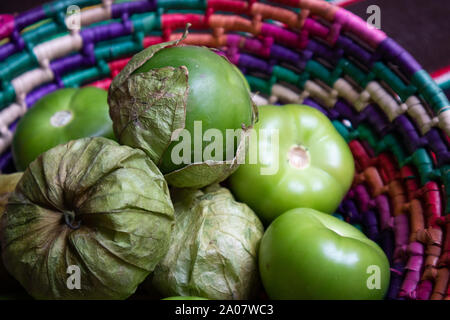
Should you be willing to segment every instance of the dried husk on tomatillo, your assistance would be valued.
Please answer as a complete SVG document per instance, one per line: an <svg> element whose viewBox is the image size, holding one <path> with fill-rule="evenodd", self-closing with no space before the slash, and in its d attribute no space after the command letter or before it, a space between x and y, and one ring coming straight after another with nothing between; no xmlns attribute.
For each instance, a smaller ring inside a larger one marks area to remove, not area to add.
<svg viewBox="0 0 450 320"><path fill-rule="evenodd" d="M9 198L12 193L15 189L17 184L21 178L23 174L23 172L16 172L18 173L6 174L0 174L0 220L4 211Z"/></svg>
<svg viewBox="0 0 450 320"><path fill-rule="evenodd" d="M115 135L120 143L136 148L142 149L152 160L156 164L161 167L161 163L171 156L167 154L173 142L179 139L180 131L186 127L186 109L189 92L189 71L185 66L175 67L165 67L152 69L147 72L135 72L155 55L160 50L178 45L180 41L184 39L186 32L182 39L154 45L134 55L125 67L114 79L109 89L108 100ZM224 180L236 170L245 151L245 136L256 120L256 107L252 104L248 87L243 79L242 83L249 94L249 111L251 115L251 123L240 126L234 157L223 161L208 159L188 164L171 172L166 172L165 177L169 185L180 188L200 188Z"/></svg>
<svg viewBox="0 0 450 320"><path fill-rule="evenodd" d="M257 216L246 204L236 202L228 189L214 185L202 190L176 189L171 192L175 210L175 225L169 250L167 254L149 278L145 282L146 287L150 290L154 288L165 296L197 296L212 299L248 299L254 297L259 287L259 280L257 256L260 241L263 235L263 226Z"/></svg>
<svg viewBox="0 0 450 320"><path fill-rule="evenodd" d="M142 151L123 146L105 138L85 138L57 146L42 154L28 167L9 200L1 222L1 238L3 261L7 269L35 299L124 299L131 295L167 252L173 223L173 209L167 185L159 170ZM80 288L76 290L77 278L68 278L79 268Z"/></svg>
<svg viewBox="0 0 450 320"><path fill-rule="evenodd" d="M9 174L1 174L0 177L0 220L2 216L9 198L14 191L18 182L21 178L23 174L21 171L17 173ZM0 258L0 294L5 293L16 290L20 288L19 284L9 274L6 270ZM0 249L0 256L1 258L1 247Z"/></svg>

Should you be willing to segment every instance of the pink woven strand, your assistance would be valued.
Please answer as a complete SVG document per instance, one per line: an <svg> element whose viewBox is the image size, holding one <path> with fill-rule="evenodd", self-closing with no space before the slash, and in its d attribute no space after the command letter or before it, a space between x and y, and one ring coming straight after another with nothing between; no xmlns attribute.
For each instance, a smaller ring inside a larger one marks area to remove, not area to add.
<svg viewBox="0 0 450 320"><path fill-rule="evenodd" d="M335 14L335 23L341 23L343 30L348 30L353 33L359 36L363 40L369 44L372 48L376 48L387 36L383 31L373 28L369 28L366 22L357 16L350 12L342 8L338 8Z"/></svg>
<svg viewBox="0 0 450 320"><path fill-rule="evenodd" d="M14 16L9 14L0 14L0 39L2 39L8 37L13 32L14 28Z"/></svg>
<svg viewBox="0 0 450 320"><path fill-rule="evenodd" d="M394 218L395 242L394 260L398 260L403 261L406 256L406 252L409 239L409 226L408 217L406 214L402 214L395 217Z"/></svg>
<svg viewBox="0 0 450 320"><path fill-rule="evenodd" d="M391 215L389 201L388 197L384 194L377 196L375 199L376 206L379 214L380 228L381 231L388 229L392 229L394 225L394 221L392 216Z"/></svg>
<svg viewBox="0 0 450 320"><path fill-rule="evenodd" d="M433 284L431 280L424 280L419 283L416 290L416 299L419 300L429 300L430 297L433 289Z"/></svg>
<svg viewBox="0 0 450 320"><path fill-rule="evenodd" d="M403 281L399 295L401 297L405 297L409 299L417 299L417 294L416 290L421 277L421 273L424 261L424 245L418 242L413 242L408 245L408 249L407 251L410 256L406 265L405 268L407 270L404 281Z"/></svg>
<svg viewBox="0 0 450 320"><path fill-rule="evenodd" d="M329 32L329 29L325 26L313 19L309 18L307 18L303 27L304 29L308 30L309 33L315 36L318 36L325 39Z"/></svg>
<svg viewBox="0 0 450 320"><path fill-rule="evenodd" d="M284 29L267 23L263 23L261 29L261 35L268 37L271 37L277 39L281 44L291 46L298 46L299 44L299 38L297 34L293 32Z"/></svg>

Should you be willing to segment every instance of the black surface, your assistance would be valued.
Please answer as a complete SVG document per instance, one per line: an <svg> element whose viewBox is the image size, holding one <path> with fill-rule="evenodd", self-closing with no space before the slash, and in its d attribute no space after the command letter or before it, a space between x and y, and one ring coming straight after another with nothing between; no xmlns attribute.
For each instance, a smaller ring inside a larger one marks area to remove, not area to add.
<svg viewBox="0 0 450 320"><path fill-rule="evenodd" d="M395 40L404 48L413 55L416 59L428 72L432 72L446 66L450 65L450 0L365 0L358 3L350 5L346 8L364 19L368 17L366 10L369 5L375 4L380 7L381 15L381 28L387 35Z"/></svg>
<svg viewBox="0 0 450 320"><path fill-rule="evenodd" d="M39 5L47 2L51 2L52 1L38 0L0 0L0 13L16 13L26 11L26 10L31 9Z"/></svg>

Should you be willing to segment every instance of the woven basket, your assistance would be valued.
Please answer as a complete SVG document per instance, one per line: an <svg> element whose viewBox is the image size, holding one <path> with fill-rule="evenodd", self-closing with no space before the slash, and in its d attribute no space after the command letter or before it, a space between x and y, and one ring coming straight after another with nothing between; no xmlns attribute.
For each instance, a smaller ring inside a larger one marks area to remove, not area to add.
<svg viewBox="0 0 450 320"><path fill-rule="evenodd" d="M321 0L240 1L232 0L143 0L135 1L59 0L15 16L0 15L0 108L0 171L14 172L9 147L18 119L40 98L59 88L89 85L107 89L112 79L125 65L133 54L150 45L179 38L187 23L191 23L190 33L184 43L218 48L245 73L257 104L276 103L303 103L314 107L325 113L348 142L355 159L357 171L352 189L340 205L337 216L360 228L383 248L391 262L391 282L387 299L450 299L449 273L450 255L450 204L447 200L450 194L450 155L449 151L450 109L446 96L409 53L381 31L370 27L360 18L341 8ZM68 5L78 5L81 9L81 30L68 31L64 21Z"/></svg>

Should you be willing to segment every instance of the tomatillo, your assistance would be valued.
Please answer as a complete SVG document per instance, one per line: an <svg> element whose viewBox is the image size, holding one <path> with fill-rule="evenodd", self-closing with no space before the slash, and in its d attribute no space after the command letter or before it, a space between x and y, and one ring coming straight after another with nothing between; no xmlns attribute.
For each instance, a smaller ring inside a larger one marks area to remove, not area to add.
<svg viewBox="0 0 450 320"><path fill-rule="evenodd" d="M28 165L42 153L57 145L76 139L86 137L102 136L107 138L114 139L114 135L107 102L107 92L94 87L86 87L81 89L69 88L61 89L51 93L38 101L19 121L12 143L12 150L14 162L17 170L22 171L26 169Z"/></svg>
<svg viewBox="0 0 450 320"><path fill-rule="evenodd" d="M165 67L186 67L188 72L188 84L189 88L186 109L185 128L191 135L191 164L195 161L194 153L196 149L194 145L195 141L194 121L199 121L202 131L197 131L201 134L200 141L208 129L219 130L223 136L221 155L220 160L231 160L226 158L226 130L231 129L235 130L252 124L252 102L249 93L248 84L239 69L222 57L205 47L193 46L175 46L165 48L157 52L139 68L134 73L141 73ZM181 168L187 164L174 164L172 157L172 150L178 142L174 140L164 153L159 167L163 173L168 173ZM201 151L211 142L202 141ZM238 147L235 140L234 150ZM215 159L202 159L206 161Z"/></svg>
<svg viewBox="0 0 450 320"><path fill-rule="evenodd" d="M351 151L345 141L326 116L314 108L302 105L287 105L283 106L259 106L259 122L254 125L254 139L250 139L249 151L246 155L245 161L230 178L230 186L238 200L248 204L259 216L262 220L268 223L287 210L299 207L308 207L327 213L333 213L350 187L354 176L354 163Z"/></svg>
<svg viewBox="0 0 450 320"><path fill-rule="evenodd" d="M240 71L225 58L205 47L183 46L179 43L187 36L186 32L181 39L153 45L134 55L124 68L114 79L109 89L108 101L115 134L120 143L143 150L160 169L169 185L179 188L200 188L223 181L235 171L245 150L243 138L256 120L256 109L251 98L248 84Z"/></svg>
<svg viewBox="0 0 450 320"><path fill-rule="evenodd" d="M297 208L283 214L273 221L266 231L261 242L259 253L259 267L262 281L267 293L271 299L325 299L340 300L355 299L359 300L374 299L382 299L388 290L390 278L389 263L387 257L379 246L351 225L330 215L306 208Z"/></svg>

